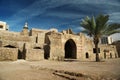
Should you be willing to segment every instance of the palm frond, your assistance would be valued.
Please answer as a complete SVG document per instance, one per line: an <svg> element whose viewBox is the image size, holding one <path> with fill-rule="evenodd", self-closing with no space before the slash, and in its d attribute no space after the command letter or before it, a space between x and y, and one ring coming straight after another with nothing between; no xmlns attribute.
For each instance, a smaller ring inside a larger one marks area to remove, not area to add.
<svg viewBox="0 0 120 80"><path fill-rule="evenodd" d="M106 33L104 34L109 36L116 33L120 33L120 30L111 30L113 31L109 31Z"/></svg>
<svg viewBox="0 0 120 80"><path fill-rule="evenodd" d="M94 34L94 28L92 27L93 23L92 25L91 20L88 16L83 20L82 21L80 25L81 25L81 26L92 34ZM93 22L94 24L94 21Z"/></svg>
<svg viewBox="0 0 120 80"><path fill-rule="evenodd" d="M91 18L91 27L92 25L94 30L96 27L96 22L94 16Z"/></svg>
<svg viewBox="0 0 120 80"><path fill-rule="evenodd" d="M114 23L115 24L110 24L106 29L109 31L120 29L120 24Z"/></svg>
<svg viewBox="0 0 120 80"><path fill-rule="evenodd" d="M101 33L101 31L105 30L107 26L107 23L109 19L109 16L107 15L100 15L96 17L96 31L95 29L96 33L95 31L96 34Z"/></svg>
<svg viewBox="0 0 120 80"><path fill-rule="evenodd" d="M97 37L96 36L100 38L102 35L110 35L116 33L120 33L120 24L114 23L116 24L110 24L110 25L107 23L109 19L109 16L107 15L99 15L99 17L98 15L95 19L94 16L91 18L87 16L86 18L82 20L81 25L86 31L82 31L85 33L92 35L93 37Z"/></svg>

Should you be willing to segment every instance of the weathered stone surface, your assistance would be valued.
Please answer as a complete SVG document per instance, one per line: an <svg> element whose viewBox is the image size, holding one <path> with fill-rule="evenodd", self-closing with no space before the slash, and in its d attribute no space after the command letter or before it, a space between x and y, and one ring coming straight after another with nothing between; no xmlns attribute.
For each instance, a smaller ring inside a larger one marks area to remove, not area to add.
<svg viewBox="0 0 120 80"><path fill-rule="evenodd" d="M42 49L27 49L26 52L26 60L43 60L44 58L44 50Z"/></svg>
<svg viewBox="0 0 120 80"><path fill-rule="evenodd" d="M18 48L19 52L18 53L16 53L21 55L21 58L22 59L23 59L22 57L24 57L26 56L23 56L21 54L25 54L27 55L25 59L30 60L40 60L46 58L44 59L59 60L63 60L65 58L77 59L85 61L87 60L88 61L95 60L95 53L93 53L94 44L93 43L92 39L91 39L83 34L82 33L76 34L73 33L71 29L65 30L62 32L58 32L57 29L44 30L40 29L31 29L29 32L28 28L23 28L22 32L18 32L4 31L0 31L0 47L4 47L5 49L6 45L9 49L9 47L13 47ZM100 51L99 56L100 54L100 59L102 60L106 59L117 58L118 56L116 49L117 48L113 45L105 45L99 44ZM7 52L6 50L6 53L9 53L9 51ZM108 50L107 51L107 52L104 51ZM35 56L30 56L33 55ZM28 51L25 51L26 50Z"/></svg>
<svg viewBox="0 0 120 80"><path fill-rule="evenodd" d="M0 61L8 60L12 60L13 61L17 60L18 54L18 48L2 48L1 46L0 51Z"/></svg>

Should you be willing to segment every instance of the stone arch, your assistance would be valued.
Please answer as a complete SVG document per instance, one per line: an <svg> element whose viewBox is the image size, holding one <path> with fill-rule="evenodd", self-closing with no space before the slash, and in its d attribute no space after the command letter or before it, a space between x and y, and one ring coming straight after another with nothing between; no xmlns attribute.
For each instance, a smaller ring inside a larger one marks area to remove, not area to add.
<svg viewBox="0 0 120 80"><path fill-rule="evenodd" d="M35 47L32 49L43 49L40 47Z"/></svg>
<svg viewBox="0 0 120 80"><path fill-rule="evenodd" d="M65 58L77 59L75 58L77 58L77 54L76 51L77 53L77 48L75 43L73 39L68 39L70 40L67 40L64 46L65 54Z"/></svg>
<svg viewBox="0 0 120 80"><path fill-rule="evenodd" d="M86 58L89 58L89 53L87 51L85 55L86 55Z"/></svg>
<svg viewBox="0 0 120 80"><path fill-rule="evenodd" d="M11 45L7 45L3 47L10 48L16 48L16 47Z"/></svg>

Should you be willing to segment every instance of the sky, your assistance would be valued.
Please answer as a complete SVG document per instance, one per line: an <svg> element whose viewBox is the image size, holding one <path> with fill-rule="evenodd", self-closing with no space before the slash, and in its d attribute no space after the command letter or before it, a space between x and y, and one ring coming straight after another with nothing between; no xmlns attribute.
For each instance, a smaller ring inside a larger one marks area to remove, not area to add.
<svg viewBox="0 0 120 80"><path fill-rule="evenodd" d="M108 14L110 19L109 22L112 23L120 23L120 0L0 0L0 21L6 21L9 26L10 31L21 31L26 21L27 22L28 22L29 29L33 28L46 29L55 28L59 30L60 31L70 28L76 33L81 31L82 29L80 26L80 24L81 20L85 18L87 16L96 16L100 14ZM120 34L117 34L112 36L114 40L120 40Z"/></svg>

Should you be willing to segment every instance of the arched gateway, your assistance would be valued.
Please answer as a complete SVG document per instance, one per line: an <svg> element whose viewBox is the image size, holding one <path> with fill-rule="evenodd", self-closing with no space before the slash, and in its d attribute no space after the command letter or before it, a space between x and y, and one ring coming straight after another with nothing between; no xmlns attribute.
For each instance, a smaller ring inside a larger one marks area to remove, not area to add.
<svg viewBox="0 0 120 80"><path fill-rule="evenodd" d="M65 44L65 49L64 47L65 51L65 58L76 59L76 46L75 42L71 39L70 39L68 40L67 40Z"/></svg>

